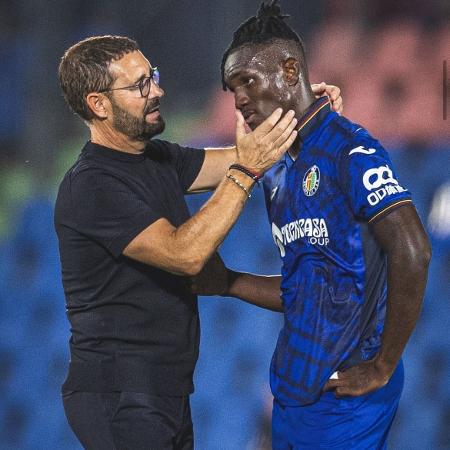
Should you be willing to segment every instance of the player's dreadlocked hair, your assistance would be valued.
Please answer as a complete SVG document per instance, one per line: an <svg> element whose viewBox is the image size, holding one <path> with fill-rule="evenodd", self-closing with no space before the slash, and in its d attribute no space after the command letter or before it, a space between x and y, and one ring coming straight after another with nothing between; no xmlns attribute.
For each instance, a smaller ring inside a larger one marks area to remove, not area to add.
<svg viewBox="0 0 450 450"><path fill-rule="evenodd" d="M239 27L234 33L232 42L223 54L221 65L221 76L223 89L226 90L226 85L224 79L224 69L225 63L229 55L237 48L245 44L258 44L267 42L276 39L288 40L297 42L304 56L303 42L296 32L286 24L285 19L291 17L288 15L282 15L279 0L271 0L268 4L262 3L256 16L251 17L242 24Z"/></svg>

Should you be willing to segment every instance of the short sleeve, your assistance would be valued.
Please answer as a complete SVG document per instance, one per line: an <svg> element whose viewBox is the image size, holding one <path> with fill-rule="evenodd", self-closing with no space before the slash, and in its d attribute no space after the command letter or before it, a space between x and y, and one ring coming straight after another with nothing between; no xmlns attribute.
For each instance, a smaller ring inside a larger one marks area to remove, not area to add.
<svg viewBox="0 0 450 450"><path fill-rule="evenodd" d="M83 170L71 179L71 199L77 231L93 240L109 250L116 259L120 256L127 245L142 231L164 215L156 202L153 206L148 200L144 201L127 183L114 175L98 169Z"/></svg>
<svg viewBox="0 0 450 450"><path fill-rule="evenodd" d="M357 218L368 222L374 222L395 208L411 202L411 193L402 186L398 179L387 151L375 140L363 145L357 145L348 148L342 152L338 161L338 180L350 204L354 214Z"/></svg>
<svg viewBox="0 0 450 450"><path fill-rule="evenodd" d="M184 193L186 193L197 177L203 164L205 157L205 150L195 148L180 146L180 145L160 140L152 140L152 144L158 147L159 150L169 154L171 163L173 164L177 172Z"/></svg>

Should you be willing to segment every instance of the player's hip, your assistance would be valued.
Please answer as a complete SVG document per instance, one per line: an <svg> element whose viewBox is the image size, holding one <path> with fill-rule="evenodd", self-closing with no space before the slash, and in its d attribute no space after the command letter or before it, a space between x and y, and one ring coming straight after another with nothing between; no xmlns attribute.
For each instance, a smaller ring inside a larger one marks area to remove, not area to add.
<svg viewBox="0 0 450 450"><path fill-rule="evenodd" d="M401 361L387 385L377 391L361 396L336 399L333 392L323 393L318 401L310 405L304 406L284 406L276 399L274 400L273 419L273 449L278 450L292 448L296 450L325 449L333 450L362 449L381 449L385 448L387 436L396 412L403 387L404 373Z"/></svg>

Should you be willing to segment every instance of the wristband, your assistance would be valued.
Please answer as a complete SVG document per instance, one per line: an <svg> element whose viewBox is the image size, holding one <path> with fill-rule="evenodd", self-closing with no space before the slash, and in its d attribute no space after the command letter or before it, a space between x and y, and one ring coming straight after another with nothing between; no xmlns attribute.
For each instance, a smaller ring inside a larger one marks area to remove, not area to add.
<svg viewBox="0 0 450 450"><path fill-rule="evenodd" d="M227 174L226 177L232 181L244 191L247 197L247 198L251 198L251 195L248 189L236 178L232 175L231 174Z"/></svg>
<svg viewBox="0 0 450 450"><path fill-rule="evenodd" d="M258 174L251 171L245 167L241 165L237 164L233 164L228 168L230 169L234 169L240 171L251 178L256 182L259 183L260 178L261 180L261 175Z"/></svg>

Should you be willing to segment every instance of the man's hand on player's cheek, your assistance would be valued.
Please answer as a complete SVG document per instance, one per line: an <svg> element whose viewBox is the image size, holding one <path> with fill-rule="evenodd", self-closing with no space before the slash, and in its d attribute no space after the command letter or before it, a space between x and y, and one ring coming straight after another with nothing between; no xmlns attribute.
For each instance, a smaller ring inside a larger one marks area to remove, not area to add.
<svg viewBox="0 0 450 450"><path fill-rule="evenodd" d="M358 396L366 394L376 390L386 385L393 373L388 373L377 365L376 358L368 361L365 361L346 370L338 372L338 379L329 379L324 388L324 391L334 390L336 398L339 398L347 396Z"/></svg>
<svg viewBox="0 0 450 450"><path fill-rule="evenodd" d="M334 111L342 115L343 109L343 101L341 95L341 91L339 87L333 85L329 85L324 82L317 84L312 84L311 88L317 99L325 95L329 97L331 101L331 106Z"/></svg>

